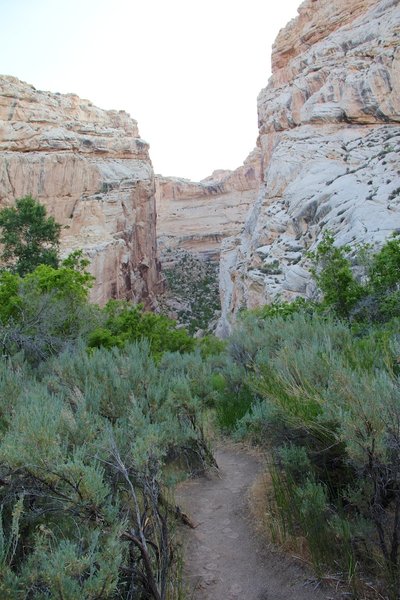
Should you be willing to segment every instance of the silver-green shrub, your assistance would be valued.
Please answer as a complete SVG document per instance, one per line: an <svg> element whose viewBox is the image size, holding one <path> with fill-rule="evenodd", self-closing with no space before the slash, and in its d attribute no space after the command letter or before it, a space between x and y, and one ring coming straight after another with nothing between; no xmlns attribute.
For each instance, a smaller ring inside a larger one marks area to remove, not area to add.
<svg viewBox="0 0 400 600"><path fill-rule="evenodd" d="M230 339L230 353L235 364L246 372L242 381L253 395L253 404L248 412L237 424L237 435L250 434L257 442L269 447L273 461L272 469L275 503L271 510L281 522L282 530L291 535L303 535L307 540L311 558L317 571L340 569L352 579L362 574L362 566L378 577L386 576L388 594L397 600L399 587L400 503L400 385L398 366L400 353L398 328L394 320L389 325L366 329L351 329L350 325L327 316L300 313L282 317L264 319L248 313Z"/></svg>
<svg viewBox="0 0 400 600"><path fill-rule="evenodd" d="M168 355L157 364L151 356L149 343L128 345L124 350L87 350L83 347L52 359L33 371L16 357L4 359L0 366L0 500L2 508L2 525L0 529L0 597L5 599L75 599L153 598L159 600L175 598L172 586L174 563L173 544L170 533L174 507L169 504L165 472L172 461L188 471L204 468L212 459L203 431L203 407L207 400L207 391L201 397L199 380L207 371L198 354L186 359L178 355Z"/></svg>

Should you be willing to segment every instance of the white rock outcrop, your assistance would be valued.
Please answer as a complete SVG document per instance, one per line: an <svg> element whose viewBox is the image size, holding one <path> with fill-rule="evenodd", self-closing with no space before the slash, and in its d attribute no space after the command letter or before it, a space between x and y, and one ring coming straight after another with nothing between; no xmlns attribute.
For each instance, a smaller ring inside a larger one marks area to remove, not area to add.
<svg viewBox="0 0 400 600"><path fill-rule="evenodd" d="M81 248L91 261L90 270L96 279L91 295L91 300L102 304L110 298L125 298L144 302L150 307L162 285L156 251L156 214L154 177L147 144L140 138L136 121L123 111L104 111L73 94L62 95L39 91L14 77L0 76L0 206L10 205L18 198L30 194L46 206L49 213L64 226L62 234L62 250L64 254L73 249Z"/></svg>
<svg viewBox="0 0 400 600"><path fill-rule="evenodd" d="M222 317L219 330L222 335L227 333L238 309L267 303L277 298L290 299L299 295L312 296L313 287L307 267L306 250L315 248L326 229L334 233L339 244L363 242L380 243L400 226L400 5L398 0L352 0L351 5L345 0L307 0L299 7L299 16L280 32L274 46L272 58L273 75L258 99L259 129L258 145L261 150L264 168L263 179L256 202L249 212L243 235L223 241L221 256L221 279Z"/></svg>

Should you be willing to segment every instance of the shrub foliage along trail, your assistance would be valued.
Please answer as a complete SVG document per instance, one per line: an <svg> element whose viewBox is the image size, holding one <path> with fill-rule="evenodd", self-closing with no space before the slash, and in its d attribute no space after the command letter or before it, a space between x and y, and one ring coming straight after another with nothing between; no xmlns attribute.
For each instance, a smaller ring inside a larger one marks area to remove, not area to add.
<svg viewBox="0 0 400 600"><path fill-rule="evenodd" d="M399 598L400 492L400 304L400 240L392 238L373 256L370 248L358 248L349 259L350 248L335 248L332 236L327 235L323 243L311 257L314 262L313 272L324 294L321 303L310 303L300 300L291 304L275 304L245 314L229 341L228 369L222 372L222 395L217 405L219 424L237 437L248 437L270 450L272 487L266 495L266 512L271 533L277 542L296 544L304 551L304 539L307 545L305 553L319 575L337 573L353 590L355 597L363 597L366 580L375 579L384 597ZM351 268L352 263L366 264L361 282L354 279Z"/></svg>
<svg viewBox="0 0 400 600"><path fill-rule="evenodd" d="M173 545L170 539L166 465L179 461L183 470L191 471L203 469L211 459L201 428L201 405L194 392L195 384L188 373L200 357L165 354L156 364L151 355L149 343L141 342L119 350L98 349L89 353L83 347L49 360L35 372L17 356L2 362L0 371L1 417L1 475L2 527L0 539L1 598L12 598L35 598L173 598Z"/></svg>
<svg viewBox="0 0 400 600"><path fill-rule="evenodd" d="M369 248L337 248L330 234L311 257L314 275L324 296L320 302L278 303L243 315L227 344L209 338L197 342L166 317L147 313L125 302L111 301L103 310L87 302L91 278L79 252L62 263L33 265L29 272L19 273L14 267L0 274L0 337L3 351L0 361L0 597L6 599L141 599L172 600L181 598L178 556L174 535L174 508L171 490L178 477L203 470L213 461L203 429L204 415L212 411L221 429L237 438L247 438L264 447L271 458L271 488L264 494L271 536L280 543L297 541L318 575L335 573L360 598L367 580L387 598L399 599L400 491L400 348L399 321L400 241L393 238L375 255ZM353 278L352 264L365 268L361 280Z"/></svg>
<svg viewBox="0 0 400 600"><path fill-rule="evenodd" d="M113 301L103 309L89 304L87 298L92 279L85 269L87 264L78 251L61 264L32 264L29 272L21 273L14 265L0 274L0 336L2 347L0 366L0 595L2 599L49 598L78 599L135 598L171 599L179 597L178 561L173 534L174 515L169 490L179 473L200 471L213 461L203 433L202 422L203 408L213 393L212 386L201 383L212 379L210 365L202 360L200 350L194 351L195 342L185 331L176 329L172 320L142 311L141 307ZM34 250L30 233L25 230L26 236L22 243Z"/></svg>

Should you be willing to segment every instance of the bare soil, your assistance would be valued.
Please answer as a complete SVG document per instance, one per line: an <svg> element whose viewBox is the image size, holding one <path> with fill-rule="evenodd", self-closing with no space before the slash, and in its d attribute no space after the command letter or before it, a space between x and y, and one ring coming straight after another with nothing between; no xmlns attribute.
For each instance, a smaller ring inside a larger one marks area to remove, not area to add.
<svg viewBox="0 0 400 600"><path fill-rule="evenodd" d="M249 506L249 490L263 470L262 460L256 455L234 446L223 445L214 453L219 467L219 473L211 473L206 476L186 482L178 488L177 500L184 511L196 525L195 529L185 528L183 534L185 552L184 575L188 600L325 600L333 597L332 593L316 587L316 582L294 560L275 551L258 536Z"/></svg>

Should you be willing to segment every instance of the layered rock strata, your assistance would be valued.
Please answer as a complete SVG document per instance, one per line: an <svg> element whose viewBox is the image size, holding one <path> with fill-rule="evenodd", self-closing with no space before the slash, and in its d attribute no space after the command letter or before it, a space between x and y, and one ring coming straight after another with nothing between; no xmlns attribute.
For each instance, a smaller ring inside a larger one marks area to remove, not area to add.
<svg viewBox="0 0 400 600"><path fill-rule="evenodd" d="M351 5L343 0L307 0L299 7L299 16L280 32L273 48L272 62L273 76L258 98L259 140L264 167L263 178L257 200L249 213L243 234L223 242L221 257L221 286L223 317L220 323L220 334L226 333L235 314L241 306L252 307L278 298L291 299L299 295L313 296L314 290L307 267L306 250L315 248L326 230L333 231L338 244L367 242L379 245L395 230L400 229L400 6L398 0L354 0Z"/></svg>
<svg viewBox="0 0 400 600"><path fill-rule="evenodd" d="M90 259L90 271L96 277L90 300L102 304L110 298L126 298L152 305L161 284L156 252L156 214L153 171L147 144L140 138L136 121L123 111L104 111L73 94L62 95L39 91L15 78L1 76L0 81L0 206L10 205L18 198L30 194L46 206L48 213L64 226L62 234L63 254L80 247Z"/></svg>
<svg viewBox="0 0 400 600"><path fill-rule="evenodd" d="M156 191L158 220L157 233L161 254L166 257L166 251L185 250L207 259L218 260L221 241L228 236L237 235L243 227L247 211L254 201L261 181L261 153L257 147L248 157L242 166L234 171L219 170L200 182L193 182L184 179L156 176Z"/></svg>

